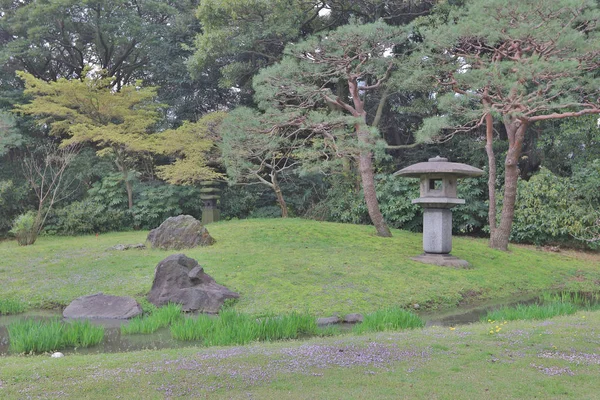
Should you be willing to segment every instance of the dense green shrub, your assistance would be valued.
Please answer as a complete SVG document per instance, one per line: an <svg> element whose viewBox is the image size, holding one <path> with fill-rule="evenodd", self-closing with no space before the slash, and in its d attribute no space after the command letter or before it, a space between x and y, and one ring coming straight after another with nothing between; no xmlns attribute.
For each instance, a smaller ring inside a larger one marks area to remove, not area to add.
<svg viewBox="0 0 600 400"><path fill-rule="evenodd" d="M483 176L478 178L460 179L457 188L457 193L458 197L465 200L465 204L457 206L452 209L453 215L453 233L466 233L473 234L481 232L488 223L488 199L487 176Z"/></svg>
<svg viewBox="0 0 600 400"><path fill-rule="evenodd" d="M64 207L54 210L48 220L45 231L49 233L72 235L124 230L136 228L149 229L157 227L168 217L183 214L191 215L201 219L202 205L199 188L190 186L180 186L170 185L158 182L143 182L135 181L134 186L134 207L129 211L127 201L127 195L122 182L122 176L117 173L110 173L100 181L93 184L86 199L74 202Z"/></svg>
<svg viewBox="0 0 600 400"><path fill-rule="evenodd" d="M417 204L412 204L412 200L420 196L419 183L419 179L408 179L391 175L377 175L377 194L380 204L381 211L386 221L391 227L401 229L412 231L422 231L422 207Z"/></svg>
<svg viewBox="0 0 600 400"><path fill-rule="evenodd" d="M17 216L22 213L27 193L27 189L23 181L20 185L11 179L7 180L0 180L0 214L3 218L0 218L0 236L5 235L12 228L12 224Z"/></svg>
<svg viewBox="0 0 600 400"><path fill-rule="evenodd" d="M518 194L511 239L517 242L540 244L551 243L575 243L577 239L587 235L599 217L598 212L598 203L592 203L589 198L583 197L580 192L581 184L576 185L574 178L556 176L546 168L541 168L539 172L528 181L519 180ZM589 180L598 178L590 175Z"/></svg>
<svg viewBox="0 0 600 400"><path fill-rule="evenodd" d="M202 203L199 188L191 186L182 186L170 185L158 182L142 183L137 182L134 188L134 206L131 212L135 228L150 229L158 227L163 221L169 217L183 214L190 215L201 220L202 212Z"/></svg>
<svg viewBox="0 0 600 400"><path fill-rule="evenodd" d="M111 208L90 199L80 201L76 201L62 208L54 210L49 218L44 231L51 234L72 235L98 233L121 230L130 225L130 218L126 210L121 209Z"/></svg>

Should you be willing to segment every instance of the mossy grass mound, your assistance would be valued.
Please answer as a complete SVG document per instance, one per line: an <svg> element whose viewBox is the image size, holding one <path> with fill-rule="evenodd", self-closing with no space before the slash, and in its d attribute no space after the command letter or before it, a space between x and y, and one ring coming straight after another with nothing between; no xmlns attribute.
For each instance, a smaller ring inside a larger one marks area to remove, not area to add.
<svg viewBox="0 0 600 400"><path fill-rule="evenodd" d="M421 235L394 229L392 238L376 237L373 227L295 219L256 219L214 223L209 226L211 234L216 240L216 245L186 250L184 254L197 260L216 281L239 293L241 297L234 306L234 310L257 316L278 315L296 311L318 316L359 312L364 314L392 306L406 307L418 303L422 309L456 306L460 304L555 289L574 291L597 291L600 274L600 255L569 252L552 253L525 246L511 246L509 253L490 249L486 240L455 236L453 243L453 255L471 262L473 270L458 270L414 262L409 258L422 252ZM127 251L108 250L117 243L137 243L144 240L147 232L138 231L74 237L42 237L32 246L21 247L10 241L0 243L0 259L4 260L0 273L0 281L5 282L1 298L17 299L37 307L61 307L80 296L101 292L143 300L150 289L156 264L173 252L154 249Z"/></svg>

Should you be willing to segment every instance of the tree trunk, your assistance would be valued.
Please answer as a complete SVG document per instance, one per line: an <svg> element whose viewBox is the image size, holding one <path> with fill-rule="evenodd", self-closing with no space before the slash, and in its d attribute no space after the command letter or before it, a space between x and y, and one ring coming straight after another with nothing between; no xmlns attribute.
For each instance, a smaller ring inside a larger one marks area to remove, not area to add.
<svg viewBox="0 0 600 400"><path fill-rule="evenodd" d="M359 173L361 177L363 192L369 216L377 231L377 235L383 237L392 237L391 233L385 222L379 207L378 201L376 196L375 183L373 164L373 153L364 149L360 151L358 158L359 166ZM368 144L369 140L369 134L367 130L363 129L357 123L356 130L359 142L364 145Z"/></svg>
<svg viewBox="0 0 600 400"><path fill-rule="evenodd" d="M125 176L125 187L127 192L128 200L128 208L130 211L133 207L133 188L131 182Z"/></svg>
<svg viewBox="0 0 600 400"><path fill-rule="evenodd" d="M127 194L128 200L128 208L130 211L133 207L133 187L130 180L128 179L129 175L129 172L124 160L121 160L121 153L119 150L115 150L116 157L114 161L119 171L122 173Z"/></svg>
<svg viewBox="0 0 600 400"><path fill-rule="evenodd" d="M501 250L507 251L514 215L516 201L518 177L519 176L518 161L521 153L524 135L528 125L517 119L506 119L505 125L509 141L509 147L505 161L505 171L504 194L500 223L494 233L490 235L490 247Z"/></svg>
<svg viewBox="0 0 600 400"><path fill-rule="evenodd" d="M288 211L287 206L282 193L280 186L279 186L277 178L275 174L271 174L271 179L272 187L276 195L278 204L280 206L281 210L282 218L287 218L288 216Z"/></svg>
<svg viewBox="0 0 600 400"><path fill-rule="evenodd" d="M490 229L490 236L495 235L496 227L496 194L495 185L497 172L496 171L496 161L493 149L493 118L491 114L487 112L486 117L486 144L485 148L488 159L488 188L489 202L488 221Z"/></svg>

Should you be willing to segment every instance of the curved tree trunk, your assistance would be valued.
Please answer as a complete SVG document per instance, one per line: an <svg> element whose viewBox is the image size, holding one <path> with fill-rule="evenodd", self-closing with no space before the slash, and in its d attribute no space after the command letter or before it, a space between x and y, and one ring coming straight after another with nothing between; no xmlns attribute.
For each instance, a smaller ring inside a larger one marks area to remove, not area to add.
<svg viewBox="0 0 600 400"><path fill-rule="evenodd" d="M525 132L527 128L527 124L517 119L505 120L505 125L509 141L509 147L505 161L505 173L504 196L500 223L494 233L490 235L490 247L504 251L508 250L508 246L514 215L517 192L517 186L519 173L518 166L518 162L521 152Z"/></svg>
<svg viewBox="0 0 600 400"><path fill-rule="evenodd" d="M278 183L278 182L277 178L275 174L271 174L271 186L274 191L276 195L277 201L281 209L281 217L283 218L287 218L288 216L288 212L287 205L284 199L282 191Z"/></svg>
<svg viewBox="0 0 600 400"><path fill-rule="evenodd" d="M359 171L361 178L363 192L369 216L375 227L378 236L385 237L392 237L391 233L381 213L376 195L373 162L373 155L371 151L365 150L361 150L358 157ZM356 127L358 139L361 144L367 144L369 140L369 135L368 131L363 129L359 126Z"/></svg>

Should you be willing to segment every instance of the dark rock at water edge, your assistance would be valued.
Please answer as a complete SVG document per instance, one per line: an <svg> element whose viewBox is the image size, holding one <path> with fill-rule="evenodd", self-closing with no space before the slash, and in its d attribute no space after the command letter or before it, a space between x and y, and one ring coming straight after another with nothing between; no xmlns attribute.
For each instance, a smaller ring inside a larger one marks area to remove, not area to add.
<svg viewBox="0 0 600 400"><path fill-rule="evenodd" d="M142 308L136 300L130 297L123 297L108 295L101 293L80 297L74 300L67 306L63 312L63 318L70 318L105 319L128 319L136 316L142 314Z"/></svg>
<svg viewBox="0 0 600 400"><path fill-rule="evenodd" d="M158 248L167 250L172 249L178 250L182 249L193 248L199 246L208 246L214 244L215 240L210 235L207 229L201 223L193 217L188 215L180 215L176 217L171 217L166 220L157 228L150 231L147 238L153 248Z"/></svg>
<svg viewBox="0 0 600 400"><path fill-rule="evenodd" d="M226 299L239 298L239 294L230 290L224 286L217 284L213 278L204 272L203 268L199 265L197 261L182 254L174 254L161 261L156 268L152 287L147 297L148 301L157 306L163 306L170 302L181 304L183 311L198 311L206 313L218 313Z"/></svg>

